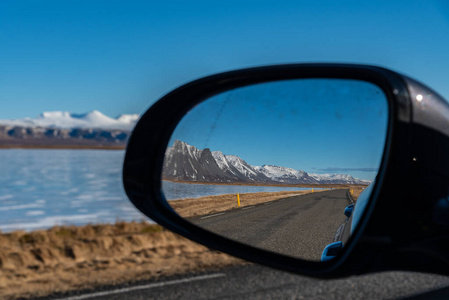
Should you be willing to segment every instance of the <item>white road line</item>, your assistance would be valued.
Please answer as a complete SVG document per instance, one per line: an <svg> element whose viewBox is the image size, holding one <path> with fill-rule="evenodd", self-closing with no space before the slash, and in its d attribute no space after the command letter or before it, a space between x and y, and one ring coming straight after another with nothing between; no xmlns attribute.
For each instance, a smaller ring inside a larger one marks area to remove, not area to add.
<svg viewBox="0 0 449 300"><path fill-rule="evenodd" d="M207 216L202 217L199 219L204 219L217 216L225 214L224 211L223 213L219 213Z"/></svg>
<svg viewBox="0 0 449 300"><path fill-rule="evenodd" d="M253 208L255 206L246 206L248 207L243 207L242 210L249 209L249 208Z"/></svg>
<svg viewBox="0 0 449 300"><path fill-rule="evenodd" d="M123 288L115 290L94 293L77 296L70 297L57 299L58 300L77 300L88 299L96 297L107 296L116 294L125 293L138 290L148 289L183 283L211 279L227 276L223 273L215 273L217 274L212 274L182 279L164 282L159 283L155 283L126 288Z"/></svg>

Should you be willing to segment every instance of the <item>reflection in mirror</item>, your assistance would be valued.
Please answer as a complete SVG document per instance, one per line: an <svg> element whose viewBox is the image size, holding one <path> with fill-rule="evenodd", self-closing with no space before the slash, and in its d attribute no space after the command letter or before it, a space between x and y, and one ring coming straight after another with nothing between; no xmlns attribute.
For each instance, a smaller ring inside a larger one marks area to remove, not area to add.
<svg viewBox="0 0 449 300"><path fill-rule="evenodd" d="M378 86L363 81L336 79L297 79L256 84L228 91L211 97L195 107L181 120L173 134L166 152L163 171L163 194L173 209L180 215L196 225L215 233L251 246L294 257L314 261L323 261L332 259L345 244L355 228L354 215L360 216L369 198L369 192L361 193L374 180L380 165L387 132L388 106L386 96ZM342 247L325 247L336 242Z"/></svg>

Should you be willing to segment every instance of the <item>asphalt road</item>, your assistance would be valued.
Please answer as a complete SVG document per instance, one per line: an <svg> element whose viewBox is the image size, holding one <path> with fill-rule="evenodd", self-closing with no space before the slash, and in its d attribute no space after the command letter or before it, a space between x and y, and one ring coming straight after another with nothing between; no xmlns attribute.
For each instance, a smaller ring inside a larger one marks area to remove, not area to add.
<svg viewBox="0 0 449 300"><path fill-rule="evenodd" d="M188 219L193 223L210 231L253 246L275 252L305 259L319 261L324 247L333 241L337 229L346 219L344 212L345 207L351 203L346 195L348 190L338 189L290 197L252 206L245 207L221 213Z"/></svg>
<svg viewBox="0 0 449 300"><path fill-rule="evenodd" d="M449 299L449 277L429 274L406 272L389 272L352 277L334 280L320 280L292 274L253 264L231 267L199 274L186 274L157 280L136 282L118 286L108 286L86 291L77 291L62 295L53 295L44 299L55 299L74 300L93 299L97 300L112 299L228 299L236 300L245 299L406 299L414 300L429 299ZM259 230L265 226L276 226L278 235L283 237L279 240L270 240L283 242L283 247L290 247L286 241L293 233L313 231L312 238L318 236L324 227L323 222L328 224L334 213L342 214L342 209L347 205L345 191L330 191L311 195L307 197L294 197L247 209L241 209L225 214L222 225L236 226L237 238L247 237L251 241L264 244L274 233L267 229L257 235L257 229L242 230L241 224L234 224L234 222L248 222L246 226L258 226ZM327 226L333 235L340 221L335 221L334 225ZM201 220L209 220L204 226L214 226L213 217ZM305 223L298 220L310 216ZM283 226L287 228L286 232L278 230ZM304 240L298 240L292 244L304 243ZM292 224L300 227L288 229ZM234 231L224 231L232 235ZM305 239L308 234L301 234ZM302 204L296 208L297 202ZM219 225L215 230L221 230Z"/></svg>
<svg viewBox="0 0 449 300"><path fill-rule="evenodd" d="M76 292L64 295L54 295L46 299L80 300L87 299L101 300L106 299L162 299L230 299L234 300L247 299L367 299L408 299L412 300L431 299L449 299L449 277L409 272L390 272L366 275L335 280L320 280L291 274L256 265L249 265L245 266L232 267L204 274L192 274L182 277L165 278L156 282L141 282L130 285L103 287L93 291Z"/></svg>

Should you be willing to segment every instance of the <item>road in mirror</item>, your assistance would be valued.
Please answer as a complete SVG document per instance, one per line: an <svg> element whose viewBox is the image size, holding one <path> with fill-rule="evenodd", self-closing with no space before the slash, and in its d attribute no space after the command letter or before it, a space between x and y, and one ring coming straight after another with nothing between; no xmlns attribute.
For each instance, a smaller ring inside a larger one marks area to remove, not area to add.
<svg viewBox="0 0 449 300"><path fill-rule="evenodd" d="M256 84L232 90L213 96L195 107L181 120L173 134L166 152L163 171L163 193L169 203L178 214L193 223L212 232L255 247L290 256L313 261L331 260L345 244L357 222L353 220L355 215L360 216L368 198L370 188L363 192L374 179L380 165L386 138L388 117L388 104L385 94L378 86L364 81L336 79L297 79Z"/></svg>

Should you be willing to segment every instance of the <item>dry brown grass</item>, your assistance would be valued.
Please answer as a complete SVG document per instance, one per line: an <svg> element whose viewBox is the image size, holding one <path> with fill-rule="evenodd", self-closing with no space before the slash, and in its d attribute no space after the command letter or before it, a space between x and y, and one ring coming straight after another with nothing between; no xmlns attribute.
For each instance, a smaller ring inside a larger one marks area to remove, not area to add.
<svg viewBox="0 0 449 300"><path fill-rule="evenodd" d="M352 187L353 192L352 194L352 198L353 196L354 201L356 201L360 195L366 187L367 186L354 186L355 187Z"/></svg>
<svg viewBox="0 0 449 300"><path fill-rule="evenodd" d="M237 194L224 194L226 195L209 196L197 198L190 198L175 200L169 202L173 209L181 216L185 218L211 214L225 211L237 208ZM301 195L313 192L311 191L282 191L280 192L271 192L249 193L239 194L241 207L253 205L272 201L296 195Z"/></svg>
<svg viewBox="0 0 449 300"><path fill-rule="evenodd" d="M154 279L159 277L200 271L227 266L247 263L243 261L220 252L211 250L168 231L157 225L141 222L121 222L116 224L59 227L31 232L18 231L10 233L0 234L0 299L12 299L20 297L34 297L43 296L56 292L62 292L79 289L87 289L102 285L120 284L135 280ZM200 215L235 208L237 204L236 194L172 201L173 206L181 215L188 216ZM290 191L286 192L240 194L241 205L246 206L275 200L298 194L310 193L311 191Z"/></svg>
<svg viewBox="0 0 449 300"><path fill-rule="evenodd" d="M224 194L226 195L209 196L197 198L188 198L176 200L173 200L169 202L173 209L182 217L187 218L217 213L233 209L238 208L237 201L237 194ZM304 191L291 191L269 192L249 193L239 194L241 207L249 206L272 201L297 195L302 195L312 193L312 190L308 190ZM365 187L353 186L354 192L353 197L355 201L358 196ZM325 190L319 189L314 189L314 192L320 192ZM340 188L348 188L345 186L340 186Z"/></svg>
<svg viewBox="0 0 449 300"><path fill-rule="evenodd" d="M63 292L75 289L88 289L96 286L123 283L135 280L150 279L189 272L194 272L236 264L243 264L244 262L220 252L214 251L172 233L159 226L146 223L131 222L112 225L90 225L79 227L60 227L28 233L21 231L0 235L0 299L13 299L19 297L34 297L43 296L56 292Z"/></svg>

